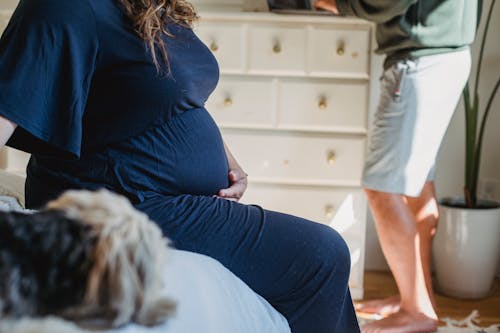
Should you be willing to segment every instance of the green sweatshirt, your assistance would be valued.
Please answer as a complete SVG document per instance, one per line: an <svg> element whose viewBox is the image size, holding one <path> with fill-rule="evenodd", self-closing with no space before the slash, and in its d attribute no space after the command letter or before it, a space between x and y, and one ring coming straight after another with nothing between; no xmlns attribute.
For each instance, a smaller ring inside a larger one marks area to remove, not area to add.
<svg viewBox="0 0 500 333"><path fill-rule="evenodd" d="M341 15L356 16L376 23L376 39L379 46L375 53L386 54L385 69L401 59L454 51L466 48L473 41L477 27L482 0L403 0L399 1L393 0L336 0L337 6Z"/></svg>

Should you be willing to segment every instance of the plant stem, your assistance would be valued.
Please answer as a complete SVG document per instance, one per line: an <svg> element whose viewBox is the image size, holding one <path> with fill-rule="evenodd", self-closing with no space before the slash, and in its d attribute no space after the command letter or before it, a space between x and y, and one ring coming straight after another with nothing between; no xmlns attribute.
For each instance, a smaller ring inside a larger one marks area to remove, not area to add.
<svg viewBox="0 0 500 333"><path fill-rule="evenodd" d="M479 176L481 158L482 150L482 146L483 138L486 126L486 122L494 99L498 90L500 86L500 77L499 77L487 103L482 119L476 145L475 154L474 158L476 162L475 161L475 166L476 170L474 173L474 177L473 182L474 188L472 189L473 193L477 193L478 176ZM477 198L472 198L474 206Z"/></svg>
<svg viewBox="0 0 500 333"><path fill-rule="evenodd" d="M492 0L489 9L487 18L481 43L480 52L478 60L478 63L476 71L476 79L474 89L474 95L477 93L481 70L484 50L486 39L488 32L494 5L496 0Z"/></svg>
<svg viewBox="0 0 500 333"><path fill-rule="evenodd" d="M469 81L467 81L463 91L463 98L465 114L465 174L464 195L467 208L470 204L470 186L471 164L472 161L471 156L471 139L473 142L473 138L471 138L470 127L471 121L470 119L471 115L471 111L470 111L472 107L470 97L470 86Z"/></svg>

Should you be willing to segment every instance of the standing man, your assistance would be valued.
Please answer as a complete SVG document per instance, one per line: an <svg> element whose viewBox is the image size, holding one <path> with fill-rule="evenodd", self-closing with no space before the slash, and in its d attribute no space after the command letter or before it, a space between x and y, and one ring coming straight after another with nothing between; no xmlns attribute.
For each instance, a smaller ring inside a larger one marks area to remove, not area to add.
<svg viewBox="0 0 500 333"><path fill-rule="evenodd" d="M314 6L342 15L353 15L376 23L377 53L386 54L379 103L369 135L369 141L363 177L363 184L375 222L382 249L398 287L400 295L387 299L368 302L357 307L358 311L378 313L388 317L361 327L364 333L389 333L432 332L437 329L437 316L431 280L431 247L438 220L438 213L434 183L434 166L439 148L470 72L470 56L469 45L473 40L477 23L478 0L318 0Z"/></svg>

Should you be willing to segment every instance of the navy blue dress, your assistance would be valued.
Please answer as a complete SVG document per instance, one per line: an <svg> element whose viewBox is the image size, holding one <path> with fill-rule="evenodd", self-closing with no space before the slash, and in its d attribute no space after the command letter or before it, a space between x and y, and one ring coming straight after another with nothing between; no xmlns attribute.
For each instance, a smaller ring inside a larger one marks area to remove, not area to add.
<svg viewBox="0 0 500 333"><path fill-rule="evenodd" d="M27 170L26 203L31 208L40 207L67 189L96 189L104 187L126 196L136 207L149 215L178 248L215 257L284 314L294 332L357 332L358 328L347 284L349 272L349 253L343 239L331 228L296 217L213 197L219 190L229 187L228 164L220 132L204 105L218 81L218 66L212 54L191 29L174 23L167 24L172 37L165 37L171 72L157 71L145 42L138 37L117 1L111 0L21 0L0 41L0 115L19 125L7 144L32 154Z"/></svg>

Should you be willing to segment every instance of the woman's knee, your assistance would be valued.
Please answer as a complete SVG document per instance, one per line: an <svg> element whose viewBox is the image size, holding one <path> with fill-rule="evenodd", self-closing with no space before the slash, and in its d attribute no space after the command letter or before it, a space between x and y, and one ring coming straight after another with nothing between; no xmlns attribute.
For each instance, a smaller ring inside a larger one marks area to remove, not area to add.
<svg viewBox="0 0 500 333"><path fill-rule="evenodd" d="M334 274L336 280L341 279L347 283L350 271L351 260L349 249L345 241L339 233L331 227L324 225L318 225L315 237L313 237L314 243L311 249L311 259L315 258L315 263L320 270L329 275Z"/></svg>

